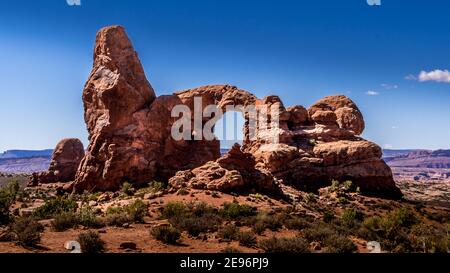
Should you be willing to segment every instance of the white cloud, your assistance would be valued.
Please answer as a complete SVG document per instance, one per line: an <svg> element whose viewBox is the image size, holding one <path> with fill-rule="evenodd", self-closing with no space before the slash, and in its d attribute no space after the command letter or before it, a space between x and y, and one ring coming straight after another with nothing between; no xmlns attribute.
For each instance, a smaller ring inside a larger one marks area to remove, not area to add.
<svg viewBox="0 0 450 273"><path fill-rule="evenodd" d="M397 89L399 86L395 84L381 84L381 85L383 88L388 90L393 89Z"/></svg>
<svg viewBox="0 0 450 273"><path fill-rule="evenodd" d="M370 90L365 93L369 96L377 96L381 93L374 91Z"/></svg>
<svg viewBox="0 0 450 273"><path fill-rule="evenodd" d="M392 149L394 146L391 144L385 144L384 147L384 149Z"/></svg>
<svg viewBox="0 0 450 273"><path fill-rule="evenodd" d="M423 82L430 81L445 83L450 83L450 72L447 70L442 70L436 69L438 70L430 71L431 72L421 71L421 72L418 77L419 81Z"/></svg>
<svg viewBox="0 0 450 273"><path fill-rule="evenodd" d="M395 130L400 128L397 126L392 126L391 128Z"/></svg>

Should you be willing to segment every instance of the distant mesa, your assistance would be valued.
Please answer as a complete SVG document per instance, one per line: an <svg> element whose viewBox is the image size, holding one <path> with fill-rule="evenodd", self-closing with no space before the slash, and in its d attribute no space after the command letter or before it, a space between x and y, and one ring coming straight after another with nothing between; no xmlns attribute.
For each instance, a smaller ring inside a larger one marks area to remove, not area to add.
<svg viewBox="0 0 450 273"><path fill-rule="evenodd" d="M286 108L278 95L260 99L251 93L229 85L212 85L186 90L169 95L157 97L146 77L140 61L123 27L113 26L99 30L96 39L93 68L83 91L84 113L90 142L86 153L80 162L73 180L74 192L93 191L117 191L125 181L138 185L143 185L153 180L167 181L174 187L189 187L201 189L214 189L226 192L262 191L268 194L282 194L285 186L307 191L316 191L331 184L333 180L351 180L363 194L389 198L400 198L402 194L395 184L391 170L382 159L382 150L379 146L360 137L365 127L364 118L355 103L345 96L331 96L322 99L307 109L300 105ZM244 141L241 148L238 144L222 156L219 140L207 141L175 141L171 136L171 130L174 120L171 116L172 108L181 104L193 108L194 97L202 97L204 105L214 104L223 109L229 105L256 105L259 112L265 108L279 110L280 128L257 127L256 139L249 140L249 123L243 127ZM42 182L59 180L63 175L65 180L71 178L82 149L78 146L75 153L66 153L75 157L63 157L62 161L54 157L49 172L36 178ZM279 136L280 143L270 142L269 136Z"/></svg>
<svg viewBox="0 0 450 273"><path fill-rule="evenodd" d="M17 159L22 158L43 157L49 157L53 154L53 150L49 149L46 150L35 150L37 151L31 150L9 150L2 153L0 153L0 160L3 159Z"/></svg>
<svg viewBox="0 0 450 273"><path fill-rule="evenodd" d="M445 169L450 169L450 150L438 150L434 151L428 150L399 150L395 151L391 150L386 150L384 160L392 167L418 168Z"/></svg>

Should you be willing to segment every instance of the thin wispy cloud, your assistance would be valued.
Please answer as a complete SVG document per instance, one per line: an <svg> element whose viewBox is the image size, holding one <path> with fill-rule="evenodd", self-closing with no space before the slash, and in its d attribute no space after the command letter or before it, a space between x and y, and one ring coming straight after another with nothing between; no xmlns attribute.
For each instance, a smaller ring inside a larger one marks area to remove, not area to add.
<svg viewBox="0 0 450 273"><path fill-rule="evenodd" d="M419 75L418 76L410 75L406 76L405 79L410 80L417 80L421 82L431 82L446 83L450 83L450 72L449 70L445 70L435 69L437 70L429 71L421 71Z"/></svg>
<svg viewBox="0 0 450 273"><path fill-rule="evenodd" d="M419 79L415 76L411 74L404 77L406 78L404 79L409 80L415 80Z"/></svg>
<svg viewBox="0 0 450 273"><path fill-rule="evenodd" d="M370 90L366 92L366 95L371 96L378 96L380 93L376 91Z"/></svg>
<svg viewBox="0 0 450 273"><path fill-rule="evenodd" d="M389 90L394 89L398 89L399 87L398 85L394 84L381 84L381 86L385 89Z"/></svg>

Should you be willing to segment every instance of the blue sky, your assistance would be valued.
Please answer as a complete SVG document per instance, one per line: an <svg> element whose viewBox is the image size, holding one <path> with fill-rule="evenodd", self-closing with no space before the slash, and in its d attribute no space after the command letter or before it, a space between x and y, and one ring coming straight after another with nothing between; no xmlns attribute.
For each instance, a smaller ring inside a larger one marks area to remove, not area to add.
<svg viewBox="0 0 450 273"><path fill-rule="evenodd" d="M224 1L202 0L151 0L147 1L117 0L82 0L79 7L68 6L65 0L11 0L0 3L0 151L8 149L38 149L51 148L63 137L80 137L87 145L87 134L83 118L81 94L92 64L92 49L96 31L102 27L113 24L124 25L142 60L149 80L159 96L178 90L214 83L229 83L262 96L278 93L287 105L298 104L308 106L325 95L344 93L355 100L365 115L367 126L364 136L384 147L401 148L450 148L450 72L450 22L448 18L450 3L444 0L415 0L405 1L383 0L381 7L368 6L365 0L322 0L306 1L232 0Z"/></svg>

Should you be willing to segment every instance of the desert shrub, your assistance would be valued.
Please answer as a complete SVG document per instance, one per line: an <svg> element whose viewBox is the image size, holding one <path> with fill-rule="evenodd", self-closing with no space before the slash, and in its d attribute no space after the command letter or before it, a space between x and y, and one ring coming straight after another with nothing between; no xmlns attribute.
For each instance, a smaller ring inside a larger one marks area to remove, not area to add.
<svg viewBox="0 0 450 273"><path fill-rule="evenodd" d="M208 232L215 232L222 222L221 218L217 215L216 210L212 207L203 202L192 202L187 204L182 207L178 204L174 204L173 206L170 206L171 209L165 212L163 210L163 215L176 215L169 218L170 223L177 228L183 230L187 231L191 236L197 236L201 233Z"/></svg>
<svg viewBox="0 0 450 273"><path fill-rule="evenodd" d="M187 209L184 203L180 202L168 202L163 209L162 213L162 217L166 219L170 219L168 218L183 216L187 211Z"/></svg>
<svg viewBox="0 0 450 273"><path fill-rule="evenodd" d="M335 217L334 212L330 211L329 212L328 210L324 212L322 216L323 221L327 223L331 222Z"/></svg>
<svg viewBox="0 0 450 273"><path fill-rule="evenodd" d="M61 232L69 229L74 228L80 225L89 228L101 228L105 226L105 221L99 217L96 216L93 211L89 208L84 208L78 212L64 212L55 216L53 221L51 223L52 229L57 232Z"/></svg>
<svg viewBox="0 0 450 273"><path fill-rule="evenodd" d="M308 242L302 238L297 237L293 238L280 238L272 237L272 238L260 241L259 246L264 252L269 253L310 253Z"/></svg>
<svg viewBox="0 0 450 273"><path fill-rule="evenodd" d="M18 180L14 180L10 182L9 183L5 189L0 190L0 225L8 224L11 220L10 209L20 191L20 187L18 182L16 181Z"/></svg>
<svg viewBox="0 0 450 273"><path fill-rule="evenodd" d="M37 218L38 219L47 219L52 218L57 215L66 212L75 212L78 206L76 202L74 201L75 200L58 197L58 198L48 200L44 205L36 209L33 213L33 217Z"/></svg>
<svg viewBox="0 0 450 273"><path fill-rule="evenodd" d="M239 232L239 228L238 228L234 225L227 225L218 231L218 237L225 240L231 240L229 241L237 240L238 238Z"/></svg>
<svg viewBox="0 0 450 273"><path fill-rule="evenodd" d="M357 192L357 188L353 183L352 181L345 181L341 183L340 181L334 180L334 182L333 180L330 189L332 192L343 193Z"/></svg>
<svg viewBox="0 0 450 273"><path fill-rule="evenodd" d="M87 207L80 210L77 214L77 218L78 224L88 228L95 228L93 229L103 228L105 225L105 221L101 218L96 216L94 212L91 208Z"/></svg>
<svg viewBox="0 0 450 273"><path fill-rule="evenodd" d="M115 214L111 214L106 216L105 220L105 224L108 226L112 226L121 227L131 222L131 220L129 216L127 214L123 213L117 213Z"/></svg>
<svg viewBox="0 0 450 273"><path fill-rule="evenodd" d="M363 223L362 233L366 239L375 240L380 242L384 250L395 252L407 252L414 251L414 246L415 242L409 234L412 227L420 222L413 210L405 206L390 213L381 218L376 216L365 219Z"/></svg>
<svg viewBox="0 0 450 273"><path fill-rule="evenodd" d="M411 242L411 245L415 252L430 253L448 253L450 245L450 238L445 232L438 230L432 226L427 225L422 223L417 225L413 226L410 233L409 238Z"/></svg>
<svg viewBox="0 0 450 273"><path fill-rule="evenodd" d="M56 215L54 219L51 223L52 230L59 232L65 231L69 229L73 228L77 226L79 222L78 217L75 213L71 212L63 212L62 214Z"/></svg>
<svg viewBox="0 0 450 273"><path fill-rule="evenodd" d="M204 202L188 202L186 206L187 210L191 212L192 215L197 216L202 216L208 214L217 214L217 209L209 205Z"/></svg>
<svg viewBox="0 0 450 273"><path fill-rule="evenodd" d="M232 202L234 203L224 203L222 208L219 212L222 217L229 219L239 219L239 218L255 216L257 212L257 209L253 207L246 205L242 205Z"/></svg>
<svg viewBox="0 0 450 273"><path fill-rule="evenodd" d="M406 206L396 210L388 216L397 224L402 227L409 228L419 222L419 220L414 212L410 207Z"/></svg>
<svg viewBox="0 0 450 273"><path fill-rule="evenodd" d="M171 226L160 226L152 229L151 232L152 236L157 240L161 241L167 244L176 244L180 238L181 236L181 232L177 229Z"/></svg>
<svg viewBox="0 0 450 273"><path fill-rule="evenodd" d="M166 185L164 183L155 181L153 181L148 184L148 187L150 191L155 193L158 192L162 191L166 189Z"/></svg>
<svg viewBox="0 0 450 273"><path fill-rule="evenodd" d="M262 221L258 221L254 223L252 227L252 231L259 235L261 235L266 231L266 227L265 223L261 222Z"/></svg>
<svg viewBox="0 0 450 273"><path fill-rule="evenodd" d="M282 222L280 218L276 216L267 214L268 213L259 213L256 217L255 225L259 223L259 224L264 226L267 229L274 231L276 231L282 228Z"/></svg>
<svg viewBox="0 0 450 273"><path fill-rule="evenodd" d="M126 213L130 216L130 219L134 222L143 222L144 218L144 217L148 215L148 206L141 200L139 199L127 206L125 208Z"/></svg>
<svg viewBox="0 0 450 273"><path fill-rule="evenodd" d="M11 231L14 236L16 240L18 245L27 247L31 247L35 246L40 243L41 239L41 234L44 230L44 227L40 223L35 220L31 218L22 218L17 220L12 224Z"/></svg>
<svg viewBox="0 0 450 273"><path fill-rule="evenodd" d="M201 233L210 232L215 232L221 222L218 216L210 214L205 215L201 216L190 215L185 217L174 217L169 220L171 224L180 229L188 232L189 235L193 236L197 236Z"/></svg>
<svg viewBox="0 0 450 273"><path fill-rule="evenodd" d="M350 200L345 197L339 197L338 199L338 203L343 204L341 205L346 205L350 203Z"/></svg>
<svg viewBox="0 0 450 273"><path fill-rule="evenodd" d="M132 196L134 194L134 190L132 184L131 184L128 182L124 182L122 185L122 192L127 195L130 196Z"/></svg>
<svg viewBox="0 0 450 273"><path fill-rule="evenodd" d="M352 253L356 251L357 249L356 245L348 238L344 236L337 234L332 234L325 239L324 244L327 248L327 252L330 253Z"/></svg>
<svg viewBox="0 0 450 273"><path fill-rule="evenodd" d="M82 253L101 253L105 251L105 247L106 243L102 240L97 232L89 231L88 232L80 234L77 239L77 240L80 244Z"/></svg>
<svg viewBox="0 0 450 273"><path fill-rule="evenodd" d="M122 226L127 223L136 223L143 222L145 216L148 215L148 206L141 200L139 199L134 202L126 206L122 207L109 207L106 212L107 217L106 218L106 225L111 226Z"/></svg>
<svg viewBox="0 0 450 273"><path fill-rule="evenodd" d="M296 217L292 218L288 218L284 220L284 226L289 229L292 230L302 230L309 227L311 221L307 219Z"/></svg>
<svg viewBox="0 0 450 273"><path fill-rule="evenodd" d="M177 191L177 195L185 196L189 194L189 192L186 188L182 188Z"/></svg>
<svg viewBox="0 0 450 273"><path fill-rule="evenodd" d="M335 234L337 232L328 226L330 225L325 225L320 223L316 223L303 231L304 237L310 242L320 242L324 243L327 238Z"/></svg>
<svg viewBox="0 0 450 273"><path fill-rule="evenodd" d="M362 220L363 220L364 216L360 211L355 208L348 208L344 210L341 220L341 222L345 227L352 228L358 226Z"/></svg>
<svg viewBox="0 0 450 273"><path fill-rule="evenodd" d="M313 203L317 201L317 197L316 194L315 194L311 192L310 193L309 192L307 196L306 194L305 201L308 203Z"/></svg>
<svg viewBox="0 0 450 273"><path fill-rule="evenodd" d="M248 247L252 247L256 245L257 241L256 236L254 232L249 231L247 232L242 232L238 233L238 240L240 245L243 246Z"/></svg>
<svg viewBox="0 0 450 273"><path fill-rule="evenodd" d="M221 251L221 253L228 254L238 254L242 252L239 249L231 247L227 247Z"/></svg>

